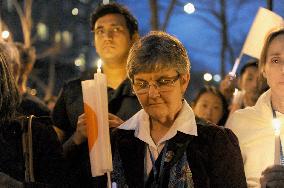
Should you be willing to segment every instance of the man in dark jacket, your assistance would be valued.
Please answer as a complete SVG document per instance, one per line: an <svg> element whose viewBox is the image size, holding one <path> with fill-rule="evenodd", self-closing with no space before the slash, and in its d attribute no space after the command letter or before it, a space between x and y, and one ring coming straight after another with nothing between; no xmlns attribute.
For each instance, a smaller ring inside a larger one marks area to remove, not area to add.
<svg viewBox="0 0 284 188"><path fill-rule="evenodd" d="M126 62L129 50L134 42L139 37L137 21L127 9L117 4L100 5L91 16L91 28L94 34L94 42L96 50L103 62L102 69L107 78L108 92L108 106L110 114L110 126L114 127L117 126L137 112L141 107L136 97L132 92L130 81L126 75ZM64 152L70 167L69 175L74 177L74 187L91 187L92 182L90 164L88 152L86 130L85 124L77 123L79 115L84 114L81 81L85 79L80 78L69 82L64 85L53 112L53 119L56 127L62 130L63 134L63 143ZM92 79L93 74L88 78ZM94 95L97 93L94 90Z"/></svg>

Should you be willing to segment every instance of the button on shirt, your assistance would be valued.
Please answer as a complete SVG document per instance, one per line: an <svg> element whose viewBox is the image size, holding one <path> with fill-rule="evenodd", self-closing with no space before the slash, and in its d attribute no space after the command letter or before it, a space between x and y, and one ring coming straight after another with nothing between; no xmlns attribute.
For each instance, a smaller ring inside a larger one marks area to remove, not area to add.
<svg viewBox="0 0 284 188"><path fill-rule="evenodd" d="M197 127L193 111L187 102L184 99L183 105L178 115L173 124L167 133L160 140L156 145L153 140L150 133L150 123L149 116L143 109L138 112L130 119L117 128L127 130L135 130L135 136L148 145L151 152L155 160L157 159L162 150L165 145L166 141L174 137L177 133L179 131L186 134L197 136ZM149 151L147 148L145 158L145 170L147 178L152 168L152 164Z"/></svg>

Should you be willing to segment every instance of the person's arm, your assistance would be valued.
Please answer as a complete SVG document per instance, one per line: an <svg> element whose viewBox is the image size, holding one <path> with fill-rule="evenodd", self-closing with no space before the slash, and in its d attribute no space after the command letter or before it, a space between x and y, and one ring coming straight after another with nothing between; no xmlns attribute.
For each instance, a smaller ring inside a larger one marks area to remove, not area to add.
<svg viewBox="0 0 284 188"><path fill-rule="evenodd" d="M233 97L233 94L237 85L236 77L234 77L230 75L226 75L226 77L220 82L219 89L222 94L226 99L226 101L227 101L229 105Z"/></svg>
<svg viewBox="0 0 284 188"><path fill-rule="evenodd" d="M77 147L87 140L87 129L86 118L85 114L81 114L78 119L76 131L74 133L63 145L63 149L64 153L65 156L72 155L74 155L78 150L79 148ZM109 113L108 117L109 119L109 127L111 128L115 128L122 124L124 121L122 120L117 116L113 114Z"/></svg>
<svg viewBox="0 0 284 188"><path fill-rule="evenodd" d="M227 129L220 129L215 135L211 142L213 142L210 149L210 170L209 168L210 176L210 187L236 187L240 188L247 187L245 175L243 162L237 138L231 130Z"/></svg>
<svg viewBox="0 0 284 188"><path fill-rule="evenodd" d="M65 172L66 174L66 166L65 162L63 158L63 153L61 145L54 130L52 126L48 124L43 124L43 122L37 122L37 120L33 120L33 143L34 165L34 170L35 178L36 182L44 183L48 185L58 186L59 185L63 185L67 183L66 177Z"/></svg>
<svg viewBox="0 0 284 188"><path fill-rule="evenodd" d="M66 140L63 145L63 151L65 158L69 158L69 157L73 158L75 156L79 154L78 152L80 148L80 145L85 142L87 138L86 121L85 114L83 114L79 116L77 124L76 130L73 135Z"/></svg>

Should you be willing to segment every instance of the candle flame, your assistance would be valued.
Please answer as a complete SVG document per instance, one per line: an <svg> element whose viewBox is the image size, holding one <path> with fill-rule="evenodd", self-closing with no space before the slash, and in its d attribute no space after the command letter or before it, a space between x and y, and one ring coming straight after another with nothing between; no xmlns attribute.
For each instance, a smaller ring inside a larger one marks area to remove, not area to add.
<svg viewBox="0 0 284 188"><path fill-rule="evenodd" d="M97 64L97 72L100 73L101 73L102 60L100 59L98 59Z"/></svg>
<svg viewBox="0 0 284 188"><path fill-rule="evenodd" d="M97 68L101 69L102 64L102 60L100 59L98 59L97 64Z"/></svg>
<svg viewBox="0 0 284 188"><path fill-rule="evenodd" d="M237 95L239 90L236 88L235 89L233 95L236 96Z"/></svg>
<svg viewBox="0 0 284 188"><path fill-rule="evenodd" d="M275 118L272 120L272 121L274 129L275 135L280 135L280 120Z"/></svg>

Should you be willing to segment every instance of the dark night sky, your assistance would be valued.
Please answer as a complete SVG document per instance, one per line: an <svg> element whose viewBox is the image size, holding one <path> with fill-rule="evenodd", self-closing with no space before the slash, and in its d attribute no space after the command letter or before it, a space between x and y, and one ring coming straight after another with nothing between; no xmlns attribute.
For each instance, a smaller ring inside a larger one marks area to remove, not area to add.
<svg viewBox="0 0 284 188"><path fill-rule="evenodd" d="M211 22L215 25L219 26L217 20L211 15L203 11L204 8L209 8L208 5L209 0L193 0L189 1L185 0L180 0L178 5L175 6L173 13L166 31L169 33L174 35L180 39L186 47L192 62L193 71L209 72L215 74L220 72L220 60L219 56L220 50L220 32L216 30L201 18L201 16L205 16ZM226 1L228 8L227 7L229 21L233 19L235 20L233 24L229 24L229 37L236 43L234 51L236 56L239 55L243 42L249 30L257 11L260 6L266 8L266 0L247 0L237 11L237 0L229 0ZM119 2L127 6L136 16L139 22L142 35L146 33L150 30L150 16L149 1L143 0L139 1L135 0L119 0ZM284 16L284 0L274 0L273 11L282 16ZM188 2L195 4L196 12L192 14L186 14L183 10L183 5ZM164 0L159 2L161 20L164 20L164 16L170 0ZM228 59L227 64L227 71L231 70L231 65Z"/></svg>
<svg viewBox="0 0 284 188"><path fill-rule="evenodd" d="M166 31L180 39L187 49L191 62L192 69L191 76L190 92L188 95L193 96L196 91L204 84L209 84L202 79L204 73L208 72L214 75L220 73L220 53L221 35L220 30L216 30L212 25L220 29L220 25L215 18L203 9L209 9L213 7L219 10L218 4L218 0L178 0L171 17ZM93 36L90 31L89 24L89 16L97 4L103 0L67 0L63 1L53 0L45 1L34 1L33 8L34 31L39 21L45 23L52 32L63 31L68 31L72 33L73 37L73 46L57 56L55 68L56 69L54 94L57 95L64 82L73 78L80 74L80 70L84 70L84 66L78 67L74 65L75 58L84 55L86 64L85 69L92 67L97 58L92 42ZM239 55L244 41L259 7L266 7L266 0L226 0L227 6L227 15L229 22L228 26L229 30L229 39L233 46L235 58ZM142 36L150 31L150 13L149 0L118 0L116 1L128 7L138 20L139 24L140 32ZM1 11L1 15L13 32L16 41L21 41L21 34L20 21L15 11L13 10L7 12ZM37 63L32 73L39 78L46 84L49 78L48 63L44 58L41 62ZM163 23L170 0L159 0L159 16ZM284 17L284 0L273 0L273 11ZM183 6L188 2L193 3L196 9L195 13L189 15L183 11ZM52 44L39 41L35 45L39 53L50 46ZM230 71L232 67L232 63L228 58L226 61L226 72ZM79 9L79 16L74 16L70 13L74 7ZM31 82L30 88L39 88L37 82ZM9 0L3 1L5 6L0 8L6 8ZM237 6L239 1L245 2L239 7ZM248 57L245 57L242 62L243 65ZM211 80L210 84L219 84ZM53 40L53 33L48 37Z"/></svg>

